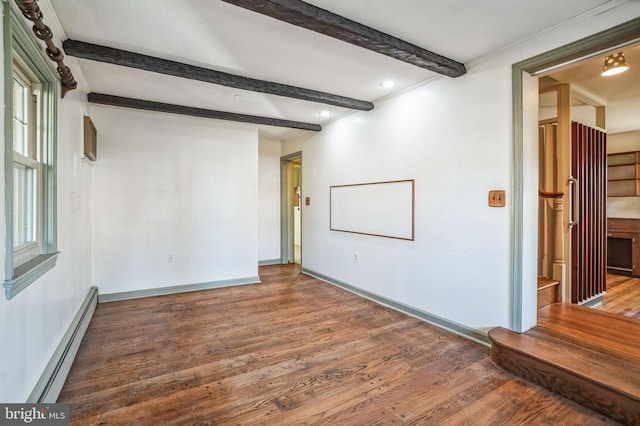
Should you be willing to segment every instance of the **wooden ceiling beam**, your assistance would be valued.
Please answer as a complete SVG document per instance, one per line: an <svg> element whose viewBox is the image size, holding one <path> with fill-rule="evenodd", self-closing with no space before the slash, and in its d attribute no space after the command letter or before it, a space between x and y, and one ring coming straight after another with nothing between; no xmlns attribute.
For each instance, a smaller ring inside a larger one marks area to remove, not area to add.
<svg viewBox="0 0 640 426"><path fill-rule="evenodd" d="M316 124L264 117L213 110L156 102L98 93L89 93L87 97L90 103L121 107L151 111L183 115L212 119L240 122L261 125L265 125L315 131L322 131L321 126Z"/></svg>
<svg viewBox="0 0 640 426"><path fill-rule="evenodd" d="M251 91L264 93L331 105L357 110L368 111L374 108L373 103L328 93L267 81L232 74L132 52L75 40L66 39L63 43L64 50L69 56L134 68L183 78L190 79Z"/></svg>
<svg viewBox="0 0 640 426"><path fill-rule="evenodd" d="M446 76L457 77L466 73L466 68L463 64L362 24L300 0L222 0L222 1L301 27L380 53L393 58Z"/></svg>

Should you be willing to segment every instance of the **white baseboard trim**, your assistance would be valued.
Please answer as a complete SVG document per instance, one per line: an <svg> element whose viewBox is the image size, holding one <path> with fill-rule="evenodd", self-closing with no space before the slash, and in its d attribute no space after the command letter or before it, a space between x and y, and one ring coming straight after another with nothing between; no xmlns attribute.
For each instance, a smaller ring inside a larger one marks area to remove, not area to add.
<svg viewBox="0 0 640 426"><path fill-rule="evenodd" d="M62 339L51 358L45 369L26 402L29 403L55 403L61 391L76 355L81 342L94 313L98 302L98 287L91 287L88 294Z"/></svg>
<svg viewBox="0 0 640 426"><path fill-rule="evenodd" d="M276 259L262 260L261 259L258 263L259 266L266 266L271 265L282 264L282 260L279 258Z"/></svg>
<svg viewBox="0 0 640 426"><path fill-rule="evenodd" d="M165 287L150 289L104 294L99 294L99 303L103 303L115 301L164 295L203 290L219 288L240 285L261 283L260 278L256 277L250 277L201 283Z"/></svg>
<svg viewBox="0 0 640 426"><path fill-rule="evenodd" d="M438 316L392 300L340 281L308 269L303 267L301 272L365 298L392 309L423 321L479 343L488 346L492 345L486 332L467 327L457 323Z"/></svg>

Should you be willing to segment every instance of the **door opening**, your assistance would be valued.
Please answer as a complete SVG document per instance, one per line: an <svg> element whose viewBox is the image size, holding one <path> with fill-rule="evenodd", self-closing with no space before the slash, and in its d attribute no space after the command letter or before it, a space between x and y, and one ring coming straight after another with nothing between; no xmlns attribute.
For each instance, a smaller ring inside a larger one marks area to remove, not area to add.
<svg viewBox="0 0 640 426"><path fill-rule="evenodd" d="M294 192L293 197L293 225L294 231L294 263L301 264L301 203L301 160L297 159L292 162L293 170L293 188Z"/></svg>
<svg viewBox="0 0 640 426"><path fill-rule="evenodd" d="M607 252L607 222L609 214L623 218L636 213L616 197L621 195L607 190L607 186L617 183L617 176L607 173L607 153L638 150L640 145L628 143L626 135L640 132L636 125L629 127L627 117L635 111L629 107L622 109L616 106L631 99L637 98L640 88L633 76L623 74L617 78L603 77L600 72L605 56L623 49L618 45L614 50L600 52L596 54L540 74L539 89L540 148L539 153L540 203L541 213L547 213L554 204L560 204L561 216L558 222L565 231L558 240L564 238L564 254L550 256L554 252L553 217L548 215L539 215L539 252L538 275L562 281L562 301L597 306L602 302L606 292L607 269L617 271L609 266L614 259ZM553 259L567 260L567 277L553 276L549 265ZM640 43L624 44L624 53L640 59ZM545 191L558 191L561 200L549 200ZM538 300L540 306L540 290Z"/></svg>
<svg viewBox="0 0 640 426"><path fill-rule="evenodd" d="M298 152L281 158L281 260L283 264L291 263L302 264L302 154Z"/></svg>
<svg viewBox="0 0 640 426"><path fill-rule="evenodd" d="M512 65L513 101L513 169L512 226L514 230L512 234L512 296L511 329L518 332L523 332L536 325L536 305L534 297L535 279L531 271L535 269L535 256L530 248L537 235L538 225L524 219L536 215L532 210L538 204L533 200L537 197L535 185L529 177L537 175L533 168L538 168L538 161L526 161L538 146L538 140L530 125L538 117L538 83L542 75L559 69L562 64L571 65L578 58L584 59L596 56L609 49L618 49L638 41L638 25L640 17L612 28L517 63ZM568 181L561 192L567 196L568 192ZM569 209L563 213L565 226ZM565 247L571 243L566 238ZM567 264L567 276L570 268Z"/></svg>

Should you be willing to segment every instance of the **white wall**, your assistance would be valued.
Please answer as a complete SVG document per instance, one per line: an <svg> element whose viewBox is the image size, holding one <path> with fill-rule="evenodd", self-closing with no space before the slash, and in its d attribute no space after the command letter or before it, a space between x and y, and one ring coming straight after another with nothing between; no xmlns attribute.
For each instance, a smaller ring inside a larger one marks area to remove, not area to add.
<svg viewBox="0 0 640 426"><path fill-rule="evenodd" d="M589 105L583 105L581 106L575 106L571 108L571 120L593 128L597 128L596 121L596 107Z"/></svg>
<svg viewBox="0 0 640 426"><path fill-rule="evenodd" d="M259 212L258 239L258 259L262 261L272 261L281 257L280 234L281 219L280 210L281 205L280 192L280 167L281 145L280 141L260 138L259 143L258 176L258 189L259 195L258 208Z"/></svg>
<svg viewBox="0 0 640 426"><path fill-rule="evenodd" d="M571 120L585 125L591 127L598 127L596 124L596 107L589 105L571 106ZM555 118L557 118L557 106L551 107L543 107L539 108L538 117L540 121ZM547 92L555 96L557 92Z"/></svg>
<svg viewBox="0 0 640 426"><path fill-rule="evenodd" d="M625 3L617 8L545 33L469 65L467 75L456 79L441 78L376 104L374 111L355 113L324 126L324 130L302 142L304 160L303 197L311 196L311 206L303 206L303 226L304 268L477 330L487 330L496 326L511 326L511 233L513 186L511 65L640 15L640 3ZM329 231L329 186L415 178L416 200L415 242L410 242ZM524 265L525 281L523 315L525 329L535 325L535 284L537 245L537 92L525 97L536 105L527 109L534 117L525 117L524 212ZM488 208L487 193L492 189L507 190L507 208ZM299 142L283 143L283 153L296 149ZM354 263L354 252L359 254L360 262Z"/></svg>
<svg viewBox="0 0 640 426"><path fill-rule="evenodd" d="M611 133L617 133L637 131L640 127L640 124L638 120L638 116L640 113L640 97L609 103L607 106L607 130ZM638 72L637 69L631 72Z"/></svg>
<svg viewBox="0 0 640 426"><path fill-rule="evenodd" d="M509 208L497 209L487 207L487 192L492 189L510 189L510 122L495 119L509 114L510 88L502 82L510 80L509 69L505 67L496 73L470 71L466 76L455 80L443 79L379 103L372 112L354 114L325 126L324 130L304 144L303 197L311 196L311 206L303 206L303 245L305 252L305 268L436 315L479 329L509 322ZM329 231L329 185L415 179L415 241L403 241ZM359 254L359 263L354 262L354 252Z"/></svg>
<svg viewBox="0 0 640 426"><path fill-rule="evenodd" d="M290 155L295 153L302 152L305 141L317 133L313 133L309 132L304 132L304 133L292 139L282 141L282 150L281 155L284 156Z"/></svg>
<svg viewBox="0 0 640 426"><path fill-rule="evenodd" d="M89 114L85 95L78 91L68 92L64 100L59 101L57 205L58 223L58 249L61 253L54 268L9 301L0 298L0 321L2 325L0 359L0 402L25 402L86 296L92 283L91 268L91 232L92 168L82 160L83 116ZM3 206L0 210L2 219L1 232L4 241L6 219ZM2 276L5 277L4 262L1 262ZM4 258L5 248L2 243L0 250ZM0 167L4 174L4 161Z"/></svg>
<svg viewBox="0 0 640 426"><path fill-rule="evenodd" d="M95 282L101 294L105 294L172 286L257 277L258 251L258 138L256 130L244 130L212 120L108 107L94 106L94 119L98 134L98 162L94 168L93 237ZM173 262L168 261L168 254L175 256Z"/></svg>

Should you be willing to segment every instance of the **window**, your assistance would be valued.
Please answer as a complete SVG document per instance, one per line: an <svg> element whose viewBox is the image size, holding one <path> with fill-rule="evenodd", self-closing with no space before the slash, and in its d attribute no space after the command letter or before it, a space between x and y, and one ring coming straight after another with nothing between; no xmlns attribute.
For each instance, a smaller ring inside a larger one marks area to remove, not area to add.
<svg viewBox="0 0 640 426"><path fill-rule="evenodd" d="M54 266L57 255L56 247L55 186L56 108L56 77L39 48L22 26L20 21L9 5L5 2L5 40L12 40L5 44L5 127L5 212L7 220L6 258L5 263L6 276L4 283L6 296L9 300Z"/></svg>
<svg viewBox="0 0 640 426"><path fill-rule="evenodd" d="M39 82L22 66L14 61L13 66L13 91L12 96L13 132L13 233L14 267L23 264L39 255L41 250L40 219L42 215L42 204L39 196L42 183L40 156L41 135L38 128L39 118Z"/></svg>

